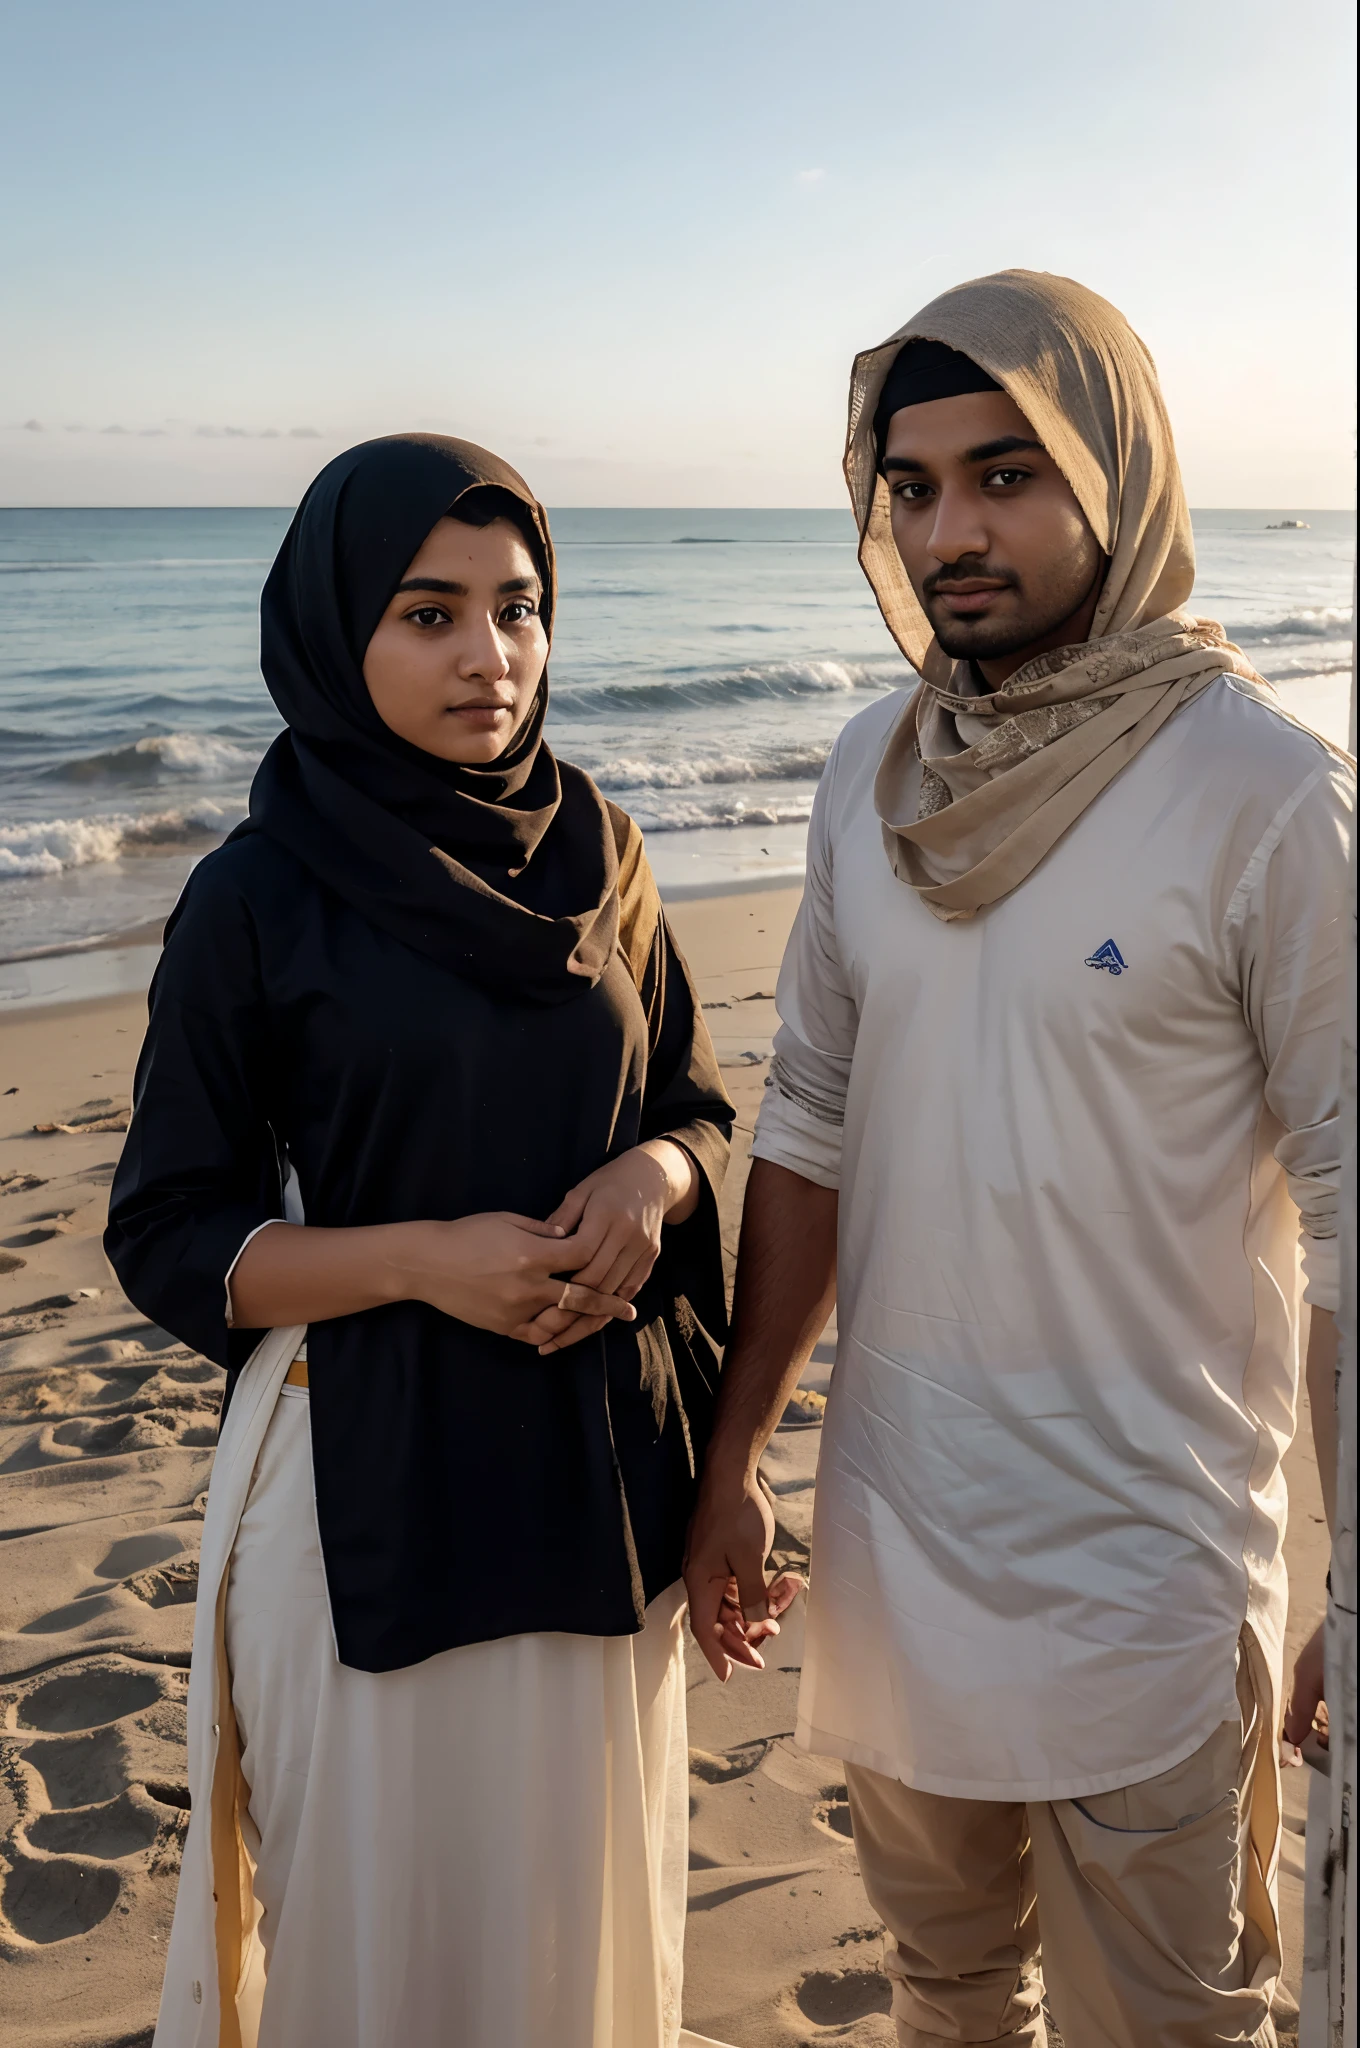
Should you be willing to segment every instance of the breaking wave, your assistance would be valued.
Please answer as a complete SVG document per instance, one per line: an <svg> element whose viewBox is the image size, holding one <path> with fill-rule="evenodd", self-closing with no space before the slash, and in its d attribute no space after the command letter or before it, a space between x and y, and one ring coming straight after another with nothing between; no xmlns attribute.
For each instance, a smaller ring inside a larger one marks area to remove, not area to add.
<svg viewBox="0 0 1360 2048"><path fill-rule="evenodd" d="M644 833L805 823L811 818L812 798L795 797L789 800L743 802L739 799L708 804L692 801L646 798L629 805L630 814Z"/></svg>
<svg viewBox="0 0 1360 2048"><path fill-rule="evenodd" d="M850 663L823 661L759 664L717 672L670 671L661 681L558 686L553 697L553 713L559 719L701 707L718 707L766 698L791 699L859 692L880 692L909 683L913 676L903 663Z"/></svg>
<svg viewBox="0 0 1360 2048"><path fill-rule="evenodd" d="M113 749L55 764L44 771L44 779L81 784L147 785L174 779L219 779L252 774L259 757L227 740L211 735L177 732L146 737Z"/></svg>
<svg viewBox="0 0 1360 2048"><path fill-rule="evenodd" d="M1342 639L1351 632L1352 614L1350 608L1320 607L1289 613L1277 619L1225 627L1229 639L1239 644L1261 644L1284 639L1303 638Z"/></svg>
<svg viewBox="0 0 1360 2048"><path fill-rule="evenodd" d="M774 751L755 759L735 754L695 759L654 760L634 757L615 757L590 771L598 786L605 790L674 789L770 780L801 781L819 779L830 750L830 741Z"/></svg>
<svg viewBox="0 0 1360 2048"><path fill-rule="evenodd" d="M111 861L126 853L144 852L226 834L242 814L206 801L193 806L140 816L122 815L77 819L62 819L0 827L0 880L56 876L71 869Z"/></svg>

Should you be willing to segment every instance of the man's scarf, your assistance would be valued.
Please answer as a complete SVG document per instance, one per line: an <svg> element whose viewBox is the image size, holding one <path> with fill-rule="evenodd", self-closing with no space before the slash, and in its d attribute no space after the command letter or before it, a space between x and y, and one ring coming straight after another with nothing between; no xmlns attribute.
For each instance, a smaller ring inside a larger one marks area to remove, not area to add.
<svg viewBox="0 0 1360 2048"><path fill-rule="evenodd" d="M853 367L845 471L860 532L859 558L890 631L923 680L888 738L874 791L893 871L942 919L969 918L1019 885L1100 792L1178 709L1225 672L1269 689L1218 625L1184 611L1194 580L1193 538L1172 436L1151 356L1119 312L1088 289L1062 277L1016 270L970 282L942 295L884 343L858 356ZM910 585L891 534L889 489L879 470L873 422L883 386L905 341L938 341L970 357L1012 398L1066 478L1110 564L1087 642L1036 657L990 696L969 689L970 665L953 662L939 646Z"/></svg>

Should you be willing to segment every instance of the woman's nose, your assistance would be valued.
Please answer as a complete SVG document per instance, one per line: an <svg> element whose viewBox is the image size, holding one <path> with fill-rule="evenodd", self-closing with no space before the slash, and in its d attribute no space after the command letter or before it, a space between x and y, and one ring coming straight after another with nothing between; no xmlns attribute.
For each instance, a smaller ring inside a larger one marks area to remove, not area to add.
<svg viewBox="0 0 1360 2048"><path fill-rule="evenodd" d="M467 680L476 679L493 682L503 679L509 672L509 663L504 642L491 615L483 614L471 628L459 664L460 672Z"/></svg>

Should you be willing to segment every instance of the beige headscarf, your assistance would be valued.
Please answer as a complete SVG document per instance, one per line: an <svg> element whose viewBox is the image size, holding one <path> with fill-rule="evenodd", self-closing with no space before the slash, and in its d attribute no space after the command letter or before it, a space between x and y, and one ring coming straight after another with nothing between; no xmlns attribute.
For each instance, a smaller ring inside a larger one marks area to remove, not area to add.
<svg viewBox="0 0 1360 2048"><path fill-rule="evenodd" d="M1194 581L1193 539L1171 431L1151 356L1120 313L1091 290L1060 276L1011 269L941 294L886 342L859 355L853 365L845 471L860 532L859 558L894 639L924 679L890 736L876 781L876 803L893 869L941 919L968 918L1020 885L1096 796L1179 708L1222 673L1233 672L1269 689L1218 625L1183 611ZM966 355L1006 390L1063 472L1110 563L1087 643L1037 657L989 696L970 688L968 663L955 664L940 648L908 581L891 533L889 492L879 470L872 422L883 384L901 346L909 339L932 339Z"/></svg>

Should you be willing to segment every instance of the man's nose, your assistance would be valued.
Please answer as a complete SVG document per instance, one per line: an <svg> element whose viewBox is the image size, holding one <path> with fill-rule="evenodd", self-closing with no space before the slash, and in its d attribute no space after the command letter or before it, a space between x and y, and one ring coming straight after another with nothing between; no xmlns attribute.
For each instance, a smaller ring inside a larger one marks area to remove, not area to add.
<svg viewBox="0 0 1360 2048"><path fill-rule="evenodd" d="M990 536L975 491L951 491L946 487L936 500L935 517L929 542L929 552L942 565L949 566L966 557L986 558L990 543Z"/></svg>

